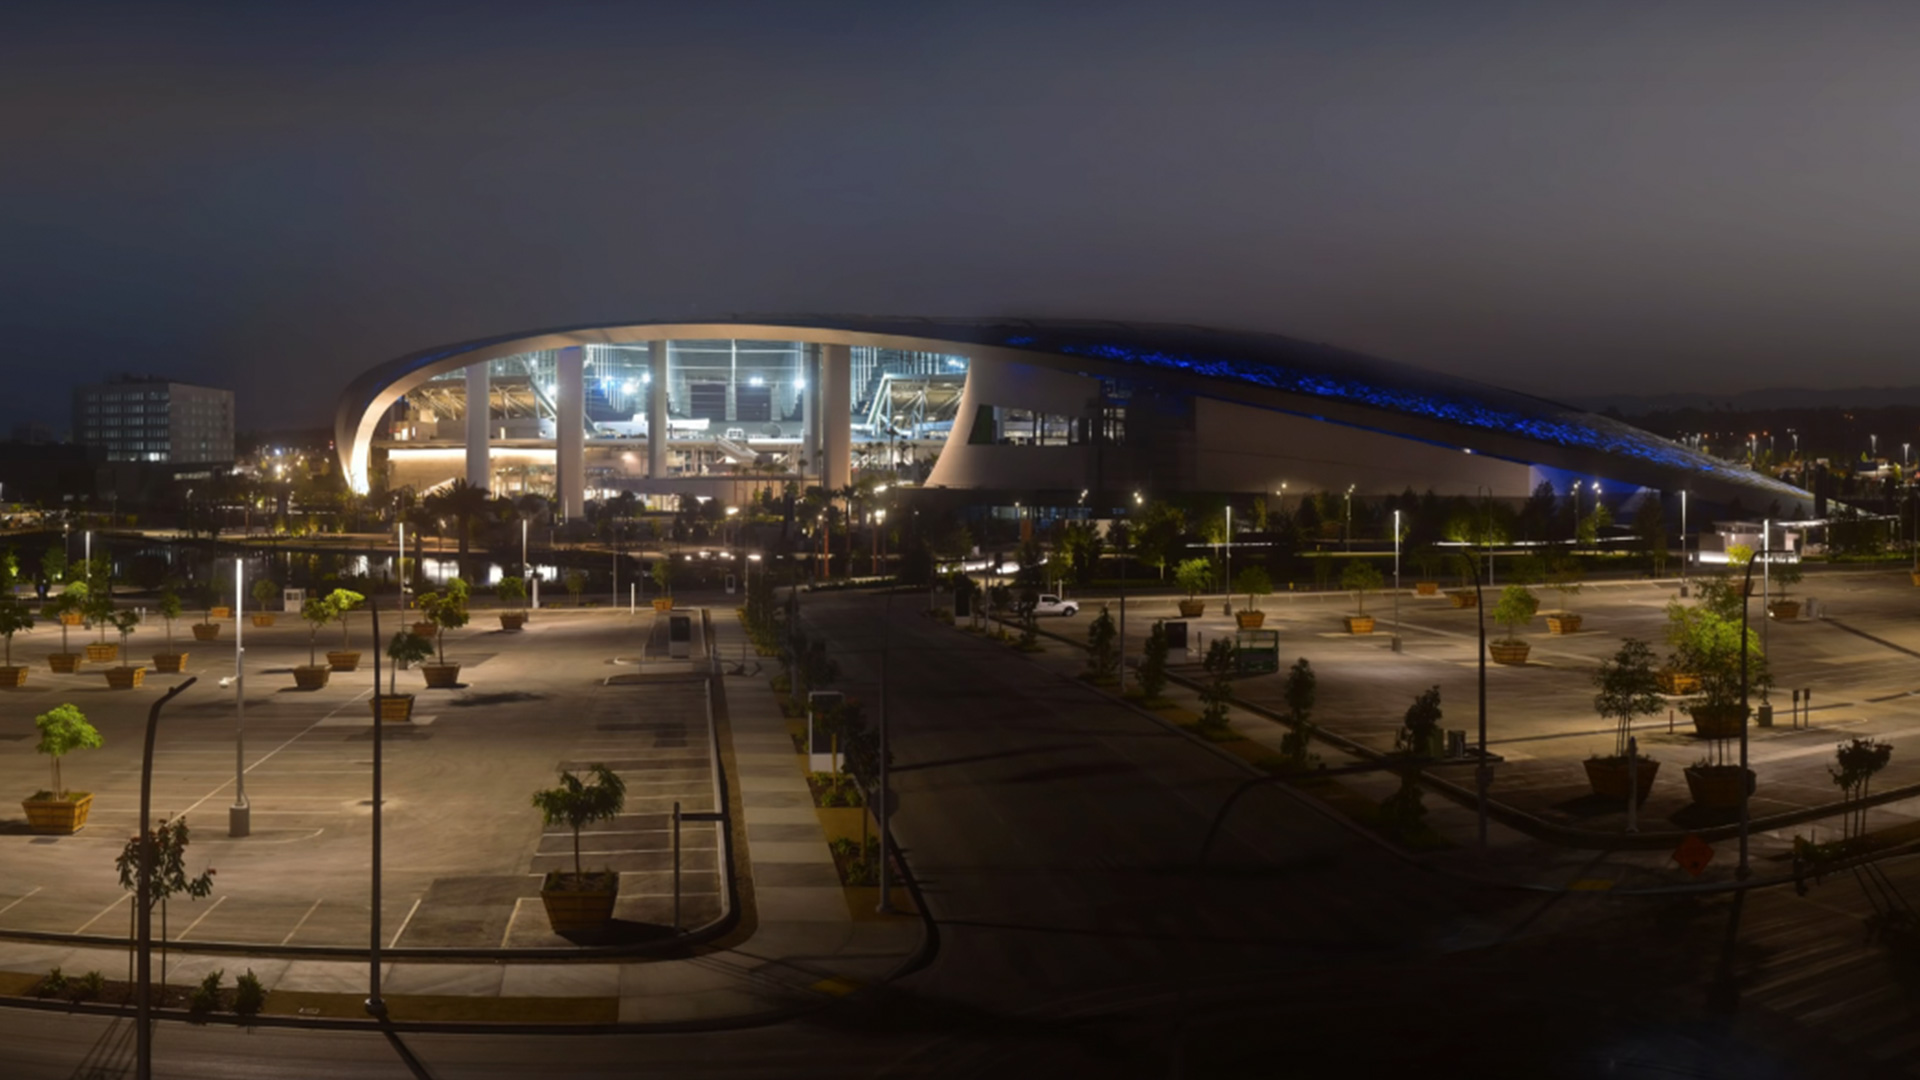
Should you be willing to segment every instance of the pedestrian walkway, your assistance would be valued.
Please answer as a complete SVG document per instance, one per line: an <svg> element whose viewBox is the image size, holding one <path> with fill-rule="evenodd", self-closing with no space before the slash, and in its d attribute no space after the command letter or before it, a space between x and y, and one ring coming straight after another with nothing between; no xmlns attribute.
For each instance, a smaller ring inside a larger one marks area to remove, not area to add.
<svg viewBox="0 0 1920 1080"><path fill-rule="evenodd" d="M714 675L716 714L729 815L738 817L736 873L730 885L739 920L723 937L669 956L642 959L516 960L507 954L477 962L405 958L383 965L380 988L395 1022L615 1023L640 1027L727 1026L777 1018L827 1002L893 977L922 961L929 935L904 888L895 895L906 915L875 915L876 890L842 888L821 816L814 807L801 760L766 677ZM217 969L231 981L250 969L270 991L267 1014L314 1018L363 1019L371 972L367 961L275 955L271 947L250 955L195 953L190 943L169 950L167 983L190 986ZM127 978L129 949L0 940L0 992L19 993L55 966L71 977L98 970L108 979ZM649 912L659 909L663 874L648 854L635 853L646 865L623 874L623 894L636 874L647 879L639 891ZM712 618L715 653L739 656L746 640L732 612L724 610ZM665 716L646 728L612 734L660 742L691 726L689 717ZM517 907L512 927L538 924L528 943L548 945L537 900ZM558 861L559 846L542 841L539 866ZM582 763L597 749L620 750L612 745L577 748ZM649 802L641 812L652 822L663 808ZM404 923L390 932L396 943L409 933ZM713 845L688 846L711 860ZM709 884L689 891L692 897L717 891Z"/></svg>

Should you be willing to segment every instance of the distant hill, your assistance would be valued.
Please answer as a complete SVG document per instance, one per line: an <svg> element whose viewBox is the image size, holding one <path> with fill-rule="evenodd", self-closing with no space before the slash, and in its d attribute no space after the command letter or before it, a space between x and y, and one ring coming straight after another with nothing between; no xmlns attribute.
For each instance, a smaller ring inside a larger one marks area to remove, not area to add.
<svg viewBox="0 0 1920 1080"><path fill-rule="evenodd" d="M1874 408L1920 404L1920 386L1834 389L1774 388L1731 394L1680 393L1642 395L1625 393L1571 397L1568 403L1593 412L1612 410L1629 417L1682 409L1722 409L1732 411L1749 411L1796 408Z"/></svg>

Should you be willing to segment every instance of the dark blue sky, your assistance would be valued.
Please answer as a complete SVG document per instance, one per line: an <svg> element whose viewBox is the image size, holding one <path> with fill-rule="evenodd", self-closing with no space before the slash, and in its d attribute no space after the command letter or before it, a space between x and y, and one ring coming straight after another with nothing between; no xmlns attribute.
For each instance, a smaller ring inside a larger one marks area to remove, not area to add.
<svg viewBox="0 0 1920 1080"><path fill-rule="evenodd" d="M1915 383L1920 247L1920 5L1723 3L794 3L353 5L8 3L0 15L0 363L12 378L0 418L64 421L68 384L115 370L163 371L238 389L244 427L320 424L349 376L385 358L436 343L542 325L735 311L1079 315L1278 330L1548 395Z"/></svg>

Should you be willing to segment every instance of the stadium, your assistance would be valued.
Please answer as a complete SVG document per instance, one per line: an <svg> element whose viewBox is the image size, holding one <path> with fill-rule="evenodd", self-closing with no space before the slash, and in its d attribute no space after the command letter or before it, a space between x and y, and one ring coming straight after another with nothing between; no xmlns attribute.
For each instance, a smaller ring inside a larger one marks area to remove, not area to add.
<svg viewBox="0 0 1920 1080"><path fill-rule="evenodd" d="M979 320L812 316L620 323L503 335L414 352L366 371L343 393L336 419L336 449L351 487L431 490L459 478L500 495L545 494L565 517L581 515L587 501L632 492L650 501L689 495L737 502L790 480L839 491L864 476L955 494L975 504L1098 508L1125 506L1137 495L1352 493L1355 499L1416 492L1522 500L1544 482L1563 492L1578 484L1614 505L1687 493L1702 510L1807 516L1814 506L1810 493L1607 417L1524 394L1285 336L1170 325L1010 319Z"/></svg>

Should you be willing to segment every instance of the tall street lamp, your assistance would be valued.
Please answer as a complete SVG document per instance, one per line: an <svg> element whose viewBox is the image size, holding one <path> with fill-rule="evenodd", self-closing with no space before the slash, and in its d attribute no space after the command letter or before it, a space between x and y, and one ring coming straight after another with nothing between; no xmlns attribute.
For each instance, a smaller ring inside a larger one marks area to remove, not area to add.
<svg viewBox="0 0 1920 1080"><path fill-rule="evenodd" d="M243 597L244 557L236 553L234 573L235 591L235 659L234 678L236 712L235 747L235 800L229 811L229 837L247 837L250 833L250 806L244 789L244 638Z"/></svg>
<svg viewBox="0 0 1920 1080"><path fill-rule="evenodd" d="M1344 522L1345 542L1345 550L1351 553L1351 497L1355 489L1355 484L1350 484L1345 494Z"/></svg>

